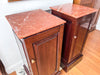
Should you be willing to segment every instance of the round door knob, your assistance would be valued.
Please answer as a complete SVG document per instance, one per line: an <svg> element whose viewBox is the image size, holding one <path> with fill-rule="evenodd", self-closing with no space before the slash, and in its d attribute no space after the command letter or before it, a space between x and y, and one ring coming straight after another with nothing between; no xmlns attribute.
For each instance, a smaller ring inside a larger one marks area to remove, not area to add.
<svg viewBox="0 0 100 75"><path fill-rule="evenodd" d="M59 11L59 9L56 10Z"/></svg>
<svg viewBox="0 0 100 75"><path fill-rule="evenodd" d="M76 37L78 36L74 36L74 39L78 38Z"/></svg>
<svg viewBox="0 0 100 75"><path fill-rule="evenodd" d="M31 62L32 64L36 62L35 61L34 59L31 59Z"/></svg>

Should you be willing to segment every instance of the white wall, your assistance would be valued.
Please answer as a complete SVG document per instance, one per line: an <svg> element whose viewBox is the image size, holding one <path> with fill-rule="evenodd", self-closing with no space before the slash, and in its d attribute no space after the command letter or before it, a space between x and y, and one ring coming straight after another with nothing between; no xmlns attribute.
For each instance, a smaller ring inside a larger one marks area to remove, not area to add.
<svg viewBox="0 0 100 75"><path fill-rule="evenodd" d="M13 14L16 13L23 12L36 9L41 9L45 10L49 9L50 6L58 5L60 4L67 3L71 3L74 1L72 0L44 0L46 1L42 0L44 1L40 0L42 1L37 0L31 1L32 0L28 1L21 1L9 3L8 4L7 0L0 0L0 59L2 59L2 60L5 65L7 72L10 73L17 69L19 67L23 64L23 61L21 55L19 51L19 49L16 43L12 30L8 22L5 17L5 15Z"/></svg>
<svg viewBox="0 0 100 75"><path fill-rule="evenodd" d="M0 3L7 3L9 1L5 0L0 0Z"/></svg>
<svg viewBox="0 0 100 75"><path fill-rule="evenodd" d="M97 23L96 29L99 30L100 30L100 17L99 15L99 19Z"/></svg>

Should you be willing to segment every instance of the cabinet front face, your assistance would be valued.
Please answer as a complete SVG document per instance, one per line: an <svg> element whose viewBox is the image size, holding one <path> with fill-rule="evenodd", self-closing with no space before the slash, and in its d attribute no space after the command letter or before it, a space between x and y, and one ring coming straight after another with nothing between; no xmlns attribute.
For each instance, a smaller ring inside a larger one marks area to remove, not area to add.
<svg viewBox="0 0 100 75"><path fill-rule="evenodd" d="M57 74L55 73L59 70L60 64L61 50L62 42L63 32L63 28L64 26L58 27L54 28L53 28L49 30L43 32L30 37L25 39L25 41L24 39L27 50L29 58L31 65L34 75L52 75ZM34 62L35 61L35 65L33 65L34 63L31 62L33 58ZM62 27L62 34L61 32L60 28Z"/></svg>
<svg viewBox="0 0 100 75"><path fill-rule="evenodd" d="M92 9L94 10L92 11L89 10L93 8L90 8L78 5L72 4L65 4L61 6L61 5L56 6L52 7L51 6L52 11L52 15L53 14L65 20L66 20L66 22L64 32L63 50L62 51L62 63L61 65L65 71L68 71L69 70L79 62L82 60L82 55L83 57L82 51L87 37L89 28L92 25L91 22L93 18L94 13L95 15L96 10ZM89 3L88 0L85 2L83 3ZM83 10L86 12L81 12ZM75 0L78 1L82 1L80 0ZM90 2L93 0L89 0ZM87 8L88 10L88 11L86 10ZM77 16L76 14L77 12Z"/></svg>
<svg viewBox="0 0 100 75"><path fill-rule="evenodd" d="M78 24L79 22L78 26L77 31L76 39L73 51L72 58L73 59L78 56L82 54L82 50L87 36L87 32L89 28L90 24L89 24L92 17L92 15L87 15L89 16L85 16L78 19Z"/></svg>
<svg viewBox="0 0 100 75"><path fill-rule="evenodd" d="M45 38L40 41L38 41L35 43L33 43L33 47L35 51L36 58L38 69L39 75L50 75L55 74L55 73L57 69L57 55L58 43L57 45L58 39L58 35L57 34L53 34L55 35L51 35L50 37Z"/></svg>
<svg viewBox="0 0 100 75"><path fill-rule="evenodd" d="M64 15L58 12L52 10L52 12L53 14L61 17L62 18L68 22L65 24L64 41L65 39L64 44L63 50L62 54L63 52L62 58L68 63L72 62L72 61L81 55L82 55L82 50L87 36L87 32L89 28L89 24L92 17L92 15L91 14L86 16L84 16L78 19L72 19L69 17L64 17L67 15Z"/></svg>

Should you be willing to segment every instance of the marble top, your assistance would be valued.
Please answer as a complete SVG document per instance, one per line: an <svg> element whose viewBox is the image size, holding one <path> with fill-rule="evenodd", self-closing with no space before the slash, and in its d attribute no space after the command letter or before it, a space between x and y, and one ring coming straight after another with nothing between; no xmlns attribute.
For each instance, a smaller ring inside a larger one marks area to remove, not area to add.
<svg viewBox="0 0 100 75"><path fill-rule="evenodd" d="M51 9L57 11L66 15L68 15L74 18L79 18L86 15L93 13L97 11L96 9L90 8L85 6L74 4L68 3L70 4L65 4L56 6L50 7Z"/></svg>
<svg viewBox="0 0 100 75"><path fill-rule="evenodd" d="M51 14L44 11L40 9L38 9L36 10L31 11L15 14L11 15L7 15L6 17L12 28L20 40L21 39L22 39L32 35L43 31L49 29L60 25L65 23L65 21L53 15L51 15Z"/></svg>

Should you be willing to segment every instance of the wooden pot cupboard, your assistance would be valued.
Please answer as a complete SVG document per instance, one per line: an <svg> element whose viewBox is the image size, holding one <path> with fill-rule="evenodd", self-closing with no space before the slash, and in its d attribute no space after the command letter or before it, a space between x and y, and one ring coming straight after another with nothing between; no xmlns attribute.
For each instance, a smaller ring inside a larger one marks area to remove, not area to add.
<svg viewBox="0 0 100 75"><path fill-rule="evenodd" d="M60 65L61 55L62 49L62 45L63 35L64 25L65 21L59 18L44 11L40 9L32 11L16 14L10 15L6 16L6 17L10 24L14 32L17 36L21 42L24 48L24 50L27 60L29 67L30 70L32 71L30 75L54 75L59 71Z"/></svg>
<svg viewBox="0 0 100 75"><path fill-rule="evenodd" d="M63 44L62 57L62 63L61 65L65 71L68 71L70 69L81 60L83 55L82 56L82 51L85 44L86 39L88 34L89 28L91 24L91 22L95 14L96 10L92 8L82 6L74 4L62 4L64 5L53 6L55 7L50 7L52 11L52 14L57 16L65 20L66 20L65 28L64 33L64 40Z"/></svg>
<svg viewBox="0 0 100 75"><path fill-rule="evenodd" d="M100 0L73 0L73 1L74 4L78 4L89 7L94 8L98 10L95 15L94 20L93 18L92 22L91 26L89 30L92 31L96 29L96 27L100 14Z"/></svg>

